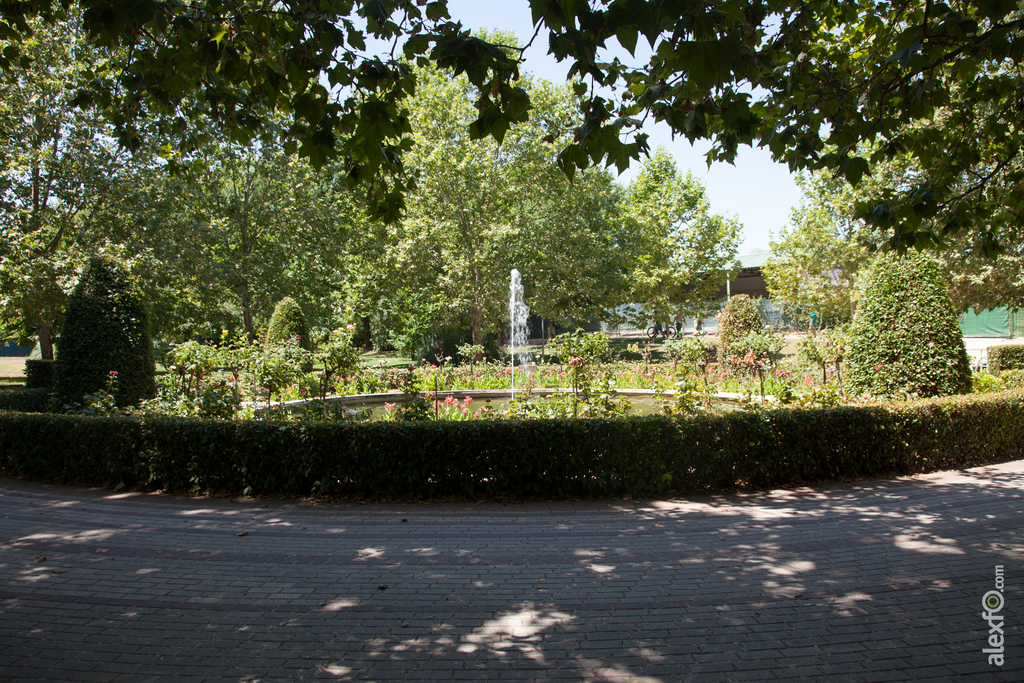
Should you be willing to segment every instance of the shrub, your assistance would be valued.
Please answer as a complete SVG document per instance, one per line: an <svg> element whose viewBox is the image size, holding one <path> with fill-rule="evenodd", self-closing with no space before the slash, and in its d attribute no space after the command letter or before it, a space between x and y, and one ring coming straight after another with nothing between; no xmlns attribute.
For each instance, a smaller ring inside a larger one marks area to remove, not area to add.
<svg viewBox="0 0 1024 683"><path fill-rule="evenodd" d="M336 381L346 384L350 381L355 381L361 370L359 352L354 345L348 331L341 329L337 329L330 332L322 347L321 351L317 356L324 368L319 384L319 393L322 399L331 391L332 382Z"/></svg>
<svg viewBox="0 0 1024 683"><path fill-rule="evenodd" d="M1009 370L1024 370L1024 344L1013 344L988 347L987 352L989 373L997 374Z"/></svg>
<svg viewBox="0 0 1024 683"><path fill-rule="evenodd" d="M731 297L718 316L718 335L723 345L727 345L752 333L760 332L764 326L756 301L747 295L739 294Z"/></svg>
<svg viewBox="0 0 1024 683"><path fill-rule="evenodd" d="M639 495L656 495L670 489L684 494L736 488L767 488L827 480L913 474L992 463L1017 458L1024 449L1024 392L1002 392L879 406L737 412L684 419L657 416L602 420L574 420L360 423L344 422L323 424L157 418L97 417L0 413L0 474L86 485L125 485L181 491L247 492L262 495L336 495L378 498L415 498L486 495L518 498Z"/></svg>
<svg viewBox="0 0 1024 683"><path fill-rule="evenodd" d="M118 405L124 406L155 396L155 362L149 334L146 311L140 295L126 275L114 261L100 257L93 257L86 266L77 284L68 299L60 340L60 351L55 362L54 400L57 407L81 402L84 396L105 389L111 372L117 372L118 392L116 398Z"/></svg>
<svg viewBox="0 0 1024 683"><path fill-rule="evenodd" d="M55 361L46 359L29 359L25 361L25 374L26 376L25 387L34 389L43 388L49 390L53 388L55 376Z"/></svg>
<svg viewBox="0 0 1024 683"><path fill-rule="evenodd" d="M472 332L467 328L443 327L423 334L412 355L414 363L423 363L438 364L438 355L442 358L450 357L456 363L466 360L459 354L459 347L472 344ZM492 332L483 336L482 344L484 356L495 359L500 355L496 336Z"/></svg>
<svg viewBox="0 0 1024 683"><path fill-rule="evenodd" d="M971 371L961 332L942 269L935 259L923 254L909 253L903 257L893 254L880 254L864 276L861 301L850 330L846 349L847 377L853 394L931 396L969 393L971 389Z"/></svg>
<svg viewBox="0 0 1024 683"><path fill-rule="evenodd" d="M998 378L1006 389L1024 389L1024 369L1020 370L1006 370L1002 372Z"/></svg>
<svg viewBox="0 0 1024 683"><path fill-rule="evenodd" d="M715 356L715 348L706 340L694 337L676 337L665 342L668 353L682 365L689 374L702 376L705 388L709 388L708 369Z"/></svg>
<svg viewBox="0 0 1024 683"><path fill-rule="evenodd" d="M51 400L51 390L47 388L24 388L19 387L0 390L0 410L13 411L27 413L35 413L46 412L49 408Z"/></svg>
<svg viewBox="0 0 1024 683"><path fill-rule="evenodd" d="M193 341L188 341L181 344L175 345L166 355L167 370L176 376L180 382L182 393L187 396L199 396L201 392L203 379L211 373L218 361L222 360L217 348L212 346Z"/></svg>
<svg viewBox="0 0 1024 683"><path fill-rule="evenodd" d="M747 295L740 294L731 297L719 314L718 335L720 339L719 352L719 361L728 366L735 364L737 354L732 348L736 343L750 335L760 333L764 327L756 301ZM745 349L739 356L745 355Z"/></svg>
<svg viewBox="0 0 1024 683"><path fill-rule="evenodd" d="M412 355L413 363L421 363L438 364L438 356L442 359L448 357L455 361L459 360L458 350L459 346L472 343L471 330L453 327L443 327L432 331L424 333L421 337Z"/></svg>
<svg viewBox="0 0 1024 683"><path fill-rule="evenodd" d="M1004 383L997 377L985 372L976 372L972 374L972 389L973 393L989 393L1001 391L1005 388Z"/></svg>
<svg viewBox="0 0 1024 683"><path fill-rule="evenodd" d="M308 351L312 350L311 339L305 317L299 304L290 297L284 297L276 306L269 322L266 335L266 342L268 346L278 345L288 340L298 338L300 347Z"/></svg>

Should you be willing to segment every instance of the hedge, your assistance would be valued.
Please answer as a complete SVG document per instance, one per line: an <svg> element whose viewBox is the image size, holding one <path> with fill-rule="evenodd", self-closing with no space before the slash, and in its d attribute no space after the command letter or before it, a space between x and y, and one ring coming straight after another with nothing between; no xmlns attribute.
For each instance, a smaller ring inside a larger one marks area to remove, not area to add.
<svg viewBox="0 0 1024 683"><path fill-rule="evenodd" d="M989 372L993 374L998 374L1005 371L1014 370L1024 370L1024 344L1006 345L987 347L988 367Z"/></svg>
<svg viewBox="0 0 1024 683"><path fill-rule="evenodd" d="M56 366L55 361L46 359L27 359L25 362L25 387L32 389L45 389L52 390L54 383Z"/></svg>
<svg viewBox="0 0 1024 683"><path fill-rule="evenodd" d="M32 388L15 387L8 389L0 390L0 411L16 411L24 413L40 413L45 412L49 409L51 401L51 391L47 388Z"/></svg>
<svg viewBox="0 0 1024 683"><path fill-rule="evenodd" d="M966 467L1018 458L1024 454L1024 392L1004 392L880 406L739 413L686 419L652 416L613 420L485 421L434 423L315 424L200 420L179 418L116 418L0 413L0 474L90 486L126 486L181 491L301 496L313 494L380 499L413 499L451 497L551 498L698 493L725 489L788 486L826 480L902 475Z"/></svg>

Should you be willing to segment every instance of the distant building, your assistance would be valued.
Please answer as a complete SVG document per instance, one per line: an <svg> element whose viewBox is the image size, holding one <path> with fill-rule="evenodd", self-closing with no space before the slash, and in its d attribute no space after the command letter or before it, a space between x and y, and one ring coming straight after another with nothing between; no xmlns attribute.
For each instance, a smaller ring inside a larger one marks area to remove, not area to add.
<svg viewBox="0 0 1024 683"><path fill-rule="evenodd" d="M722 284L718 293L719 298L724 299L732 295L745 294L753 298L769 299L769 293L762 272L762 266L771 255L770 251L736 257L742 268L732 281Z"/></svg>

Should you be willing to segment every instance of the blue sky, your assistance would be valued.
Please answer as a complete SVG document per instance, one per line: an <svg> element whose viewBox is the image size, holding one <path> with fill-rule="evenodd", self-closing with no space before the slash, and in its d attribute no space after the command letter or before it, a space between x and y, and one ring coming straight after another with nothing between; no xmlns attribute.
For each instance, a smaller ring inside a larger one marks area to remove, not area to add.
<svg viewBox="0 0 1024 683"><path fill-rule="evenodd" d="M676 160L677 166L702 180L706 185L713 212L735 215L743 225L743 240L739 253L744 254L767 249L770 237L787 223L791 209L799 203L800 192L786 166L774 163L766 151L742 147L734 167L727 164L714 164L709 170L704 157L709 145L692 146L682 136L673 141L668 126L648 124L645 130L650 135L651 150L665 146ZM478 0L448 0L451 16L470 29L499 29L513 31L523 43L533 35L534 29L527 0L502 0L498 2L482 2ZM547 37L541 34L526 53L524 70L551 81L564 82L569 62L560 64L547 54ZM626 183L634 176L637 164L619 178ZM638 58L642 44L646 45L642 38L637 47ZM632 59L624 51L619 59Z"/></svg>

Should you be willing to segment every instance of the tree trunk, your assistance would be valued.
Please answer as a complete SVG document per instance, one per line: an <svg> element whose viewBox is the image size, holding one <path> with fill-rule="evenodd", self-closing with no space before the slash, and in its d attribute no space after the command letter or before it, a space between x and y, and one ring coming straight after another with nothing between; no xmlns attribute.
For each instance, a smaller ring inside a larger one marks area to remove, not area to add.
<svg viewBox="0 0 1024 683"><path fill-rule="evenodd" d="M482 306L478 304L475 304L470 307L471 320L472 345L482 346ZM483 353L475 353L473 363L481 362L483 359Z"/></svg>
<svg viewBox="0 0 1024 683"><path fill-rule="evenodd" d="M41 358L47 360L54 360L51 330L50 324L41 324L37 331L37 334L40 347Z"/></svg>
<svg viewBox="0 0 1024 683"><path fill-rule="evenodd" d="M482 346L482 311L483 307L478 296L481 288L481 274L479 268L474 265L473 270L473 278L474 290L473 299L470 307L472 344ZM474 357L474 363L479 362L483 360L483 355L478 353Z"/></svg>
<svg viewBox="0 0 1024 683"><path fill-rule="evenodd" d="M240 305L242 309L243 321L248 341L251 345L255 340L255 334L250 299L248 292L244 292L240 298Z"/></svg>
<svg viewBox="0 0 1024 683"><path fill-rule="evenodd" d="M362 320L364 335L364 339L363 350L367 352L372 351L373 347L372 342L372 335L371 320L370 316L363 316Z"/></svg>

